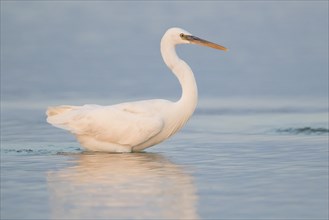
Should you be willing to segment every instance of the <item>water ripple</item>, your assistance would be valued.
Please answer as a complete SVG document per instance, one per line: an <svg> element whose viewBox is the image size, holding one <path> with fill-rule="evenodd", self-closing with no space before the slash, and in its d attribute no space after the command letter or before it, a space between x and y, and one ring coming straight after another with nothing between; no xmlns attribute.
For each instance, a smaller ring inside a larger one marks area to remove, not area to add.
<svg viewBox="0 0 329 220"><path fill-rule="evenodd" d="M280 133L298 134L309 134L307 135L316 134L324 134L329 133L329 129L325 128L318 128L306 127L302 127L300 128L293 128L279 129L275 130Z"/></svg>

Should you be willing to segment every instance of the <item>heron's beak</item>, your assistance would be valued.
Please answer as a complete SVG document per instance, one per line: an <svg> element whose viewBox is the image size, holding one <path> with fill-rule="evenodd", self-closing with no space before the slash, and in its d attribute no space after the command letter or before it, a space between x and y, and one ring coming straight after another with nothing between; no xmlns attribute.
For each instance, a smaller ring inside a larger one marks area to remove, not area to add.
<svg viewBox="0 0 329 220"><path fill-rule="evenodd" d="M229 50L225 47L208 41L191 35L183 35L185 36L180 36L191 43L200 45L209 47L220 50L228 51Z"/></svg>

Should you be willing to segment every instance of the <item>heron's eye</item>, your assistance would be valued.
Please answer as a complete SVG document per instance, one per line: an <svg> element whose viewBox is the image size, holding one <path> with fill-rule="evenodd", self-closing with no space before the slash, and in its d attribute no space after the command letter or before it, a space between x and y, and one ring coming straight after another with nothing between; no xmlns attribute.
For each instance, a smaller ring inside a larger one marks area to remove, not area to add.
<svg viewBox="0 0 329 220"><path fill-rule="evenodd" d="M183 38L184 36L183 32L182 34L181 32L180 37Z"/></svg>

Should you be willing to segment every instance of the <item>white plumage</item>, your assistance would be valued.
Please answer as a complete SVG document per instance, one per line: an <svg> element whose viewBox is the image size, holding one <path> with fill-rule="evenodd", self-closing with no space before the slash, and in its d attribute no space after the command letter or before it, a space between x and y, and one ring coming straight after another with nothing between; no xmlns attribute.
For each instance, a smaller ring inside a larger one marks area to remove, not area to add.
<svg viewBox="0 0 329 220"><path fill-rule="evenodd" d="M187 121L193 113L197 104L197 87L193 73L189 66L182 60L177 55L175 51L175 45L180 44L193 43L211 47L216 49L227 50L226 48L190 35L187 31L179 28L170 28L164 35L161 41L161 53L165 63L169 67L179 80L182 87L182 96L177 102L173 102L159 99L125 103L108 106L91 105L77 106L66 106L49 107L47 113L47 121L51 124L55 126L69 131L76 136L81 145L88 150L96 151L119 152L127 152L140 151L163 141L177 132Z"/></svg>

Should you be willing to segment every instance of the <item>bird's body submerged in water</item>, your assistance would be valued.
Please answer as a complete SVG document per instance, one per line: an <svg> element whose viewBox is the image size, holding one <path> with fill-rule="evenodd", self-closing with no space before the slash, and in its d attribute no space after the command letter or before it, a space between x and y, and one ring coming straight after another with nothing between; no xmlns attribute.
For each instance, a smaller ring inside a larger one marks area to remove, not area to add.
<svg viewBox="0 0 329 220"><path fill-rule="evenodd" d="M176 44L187 44L189 43L198 44L226 51L225 47L201 39L193 36L185 30L178 28L171 28L166 31L161 41L161 53L165 63L177 77L182 87L182 97L176 102L159 99L124 103L108 106L91 105L77 106L66 106L49 107L47 113L47 121L51 124L55 126L69 131L75 135L82 146L88 150L95 151L120 152L127 152L140 151L163 141L174 134L184 126L188 119L192 116L197 104L198 95L196 82L192 71L186 63L178 57L175 51Z"/></svg>

